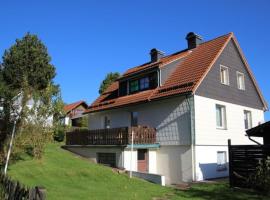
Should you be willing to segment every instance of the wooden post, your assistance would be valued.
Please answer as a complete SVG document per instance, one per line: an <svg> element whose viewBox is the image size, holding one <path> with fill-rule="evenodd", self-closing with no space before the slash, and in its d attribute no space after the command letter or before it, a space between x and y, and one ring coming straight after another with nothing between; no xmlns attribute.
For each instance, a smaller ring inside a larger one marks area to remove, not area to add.
<svg viewBox="0 0 270 200"><path fill-rule="evenodd" d="M230 187L233 187L233 176L232 161L233 163L232 158L231 143L231 139L228 139L228 150L229 156L228 154L229 160L229 183Z"/></svg>
<svg viewBox="0 0 270 200"><path fill-rule="evenodd" d="M35 186L36 192L36 200L45 200L46 198L46 189L43 187L37 186L36 188Z"/></svg>

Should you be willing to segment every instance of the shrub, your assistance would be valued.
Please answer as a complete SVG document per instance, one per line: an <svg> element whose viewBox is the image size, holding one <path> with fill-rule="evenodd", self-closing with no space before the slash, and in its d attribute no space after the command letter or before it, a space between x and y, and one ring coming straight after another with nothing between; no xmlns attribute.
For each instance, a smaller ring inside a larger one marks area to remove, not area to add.
<svg viewBox="0 0 270 200"><path fill-rule="evenodd" d="M265 193L270 193L270 157L267 157L269 158L260 161L258 166L257 167L255 172L249 176L248 180L248 184L249 184L251 188L261 191Z"/></svg>
<svg viewBox="0 0 270 200"><path fill-rule="evenodd" d="M53 137L55 141L59 142L63 142L65 138L65 136L66 128L64 126L58 125L58 126L54 128L54 133Z"/></svg>
<svg viewBox="0 0 270 200"><path fill-rule="evenodd" d="M16 137L15 138L14 147L12 153L12 161L20 159L23 154L26 153L31 156L37 159L41 158L44 152L45 146L49 141L52 141L52 130L49 128L45 128L41 126L32 124L27 124L27 125L23 127L21 132L17 133Z"/></svg>

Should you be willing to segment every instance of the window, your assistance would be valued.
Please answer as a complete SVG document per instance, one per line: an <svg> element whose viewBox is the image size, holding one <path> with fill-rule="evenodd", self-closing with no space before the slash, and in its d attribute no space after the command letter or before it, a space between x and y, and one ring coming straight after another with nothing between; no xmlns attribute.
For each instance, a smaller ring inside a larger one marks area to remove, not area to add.
<svg viewBox="0 0 270 200"><path fill-rule="evenodd" d="M245 90L245 85L244 74L240 72L237 72L237 81L238 89L241 90Z"/></svg>
<svg viewBox="0 0 270 200"><path fill-rule="evenodd" d="M130 81L130 93L133 93L139 90L139 81L137 80L132 80L134 81Z"/></svg>
<svg viewBox="0 0 270 200"><path fill-rule="evenodd" d="M140 80L140 90L144 90L149 88L149 77L145 77L141 79Z"/></svg>
<svg viewBox="0 0 270 200"><path fill-rule="evenodd" d="M226 125L226 110L225 106L221 105L216 105L216 124L217 128L225 129L227 128Z"/></svg>
<svg viewBox="0 0 270 200"><path fill-rule="evenodd" d="M229 85L229 71L228 67L222 66L220 66L220 76L221 82L222 84Z"/></svg>
<svg viewBox="0 0 270 200"><path fill-rule="evenodd" d="M109 116L105 116L104 121L104 128L108 129L109 127L110 129L110 124L111 122L109 118L107 117Z"/></svg>
<svg viewBox="0 0 270 200"><path fill-rule="evenodd" d="M244 119L245 129L248 129L252 128L252 118L251 111L244 110Z"/></svg>
<svg viewBox="0 0 270 200"><path fill-rule="evenodd" d="M217 154L217 169L218 171L222 171L227 169L227 158L226 151L218 151Z"/></svg>
<svg viewBox="0 0 270 200"><path fill-rule="evenodd" d="M97 162L106 166L112 167L116 167L116 154L114 153L97 153Z"/></svg>
<svg viewBox="0 0 270 200"><path fill-rule="evenodd" d="M138 126L138 112L131 112L131 126Z"/></svg>

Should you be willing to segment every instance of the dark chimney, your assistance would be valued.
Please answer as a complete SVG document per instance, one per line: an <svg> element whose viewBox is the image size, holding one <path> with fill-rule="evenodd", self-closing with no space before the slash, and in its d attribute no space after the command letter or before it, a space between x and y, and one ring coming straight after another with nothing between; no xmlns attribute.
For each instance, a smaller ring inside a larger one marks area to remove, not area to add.
<svg viewBox="0 0 270 200"><path fill-rule="evenodd" d="M198 35L193 32L191 32L187 34L186 39L188 43L188 49L192 49L197 47L197 46L203 42L203 38L202 37Z"/></svg>
<svg viewBox="0 0 270 200"><path fill-rule="evenodd" d="M151 58L151 62L155 62L160 61L158 60L164 56L164 52L160 51L155 48L153 48L150 52Z"/></svg>

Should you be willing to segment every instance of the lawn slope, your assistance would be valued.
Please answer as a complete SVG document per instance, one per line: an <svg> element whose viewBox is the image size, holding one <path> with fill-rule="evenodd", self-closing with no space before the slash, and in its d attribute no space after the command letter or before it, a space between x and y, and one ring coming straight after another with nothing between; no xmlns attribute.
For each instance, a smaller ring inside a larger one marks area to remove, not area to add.
<svg viewBox="0 0 270 200"><path fill-rule="evenodd" d="M8 174L14 179L19 181L28 186L34 186L38 185L43 186L47 189L47 196L49 200L59 200L63 199L68 200L84 199L113 200L133 200L131 199L149 200L153 197L159 197L164 195L164 194L173 191L170 189L136 179L129 179L128 176L115 173L110 168L94 164L88 161L75 156L72 154L60 148L60 146L56 144L50 144L46 149L45 154L42 160L28 160L20 161L10 167Z"/></svg>
<svg viewBox="0 0 270 200"><path fill-rule="evenodd" d="M191 188L185 191L175 190L167 187L163 187L144 181L135 178L129 179L127 175L120 174L113 172L110 168L92 163L60 148L59 144L49 144L46 149L45 154L42 160L22 160L10 166L8 173L14 180L18 180L28 186L44 186L47 190L47 200L105 200L162 200L270 200L270 197L262 196L250 191L237 189L230 189L227 181L216 183L207 183L193 184ZM152 198L154 197L163 197L161 198Z"/></svg>

